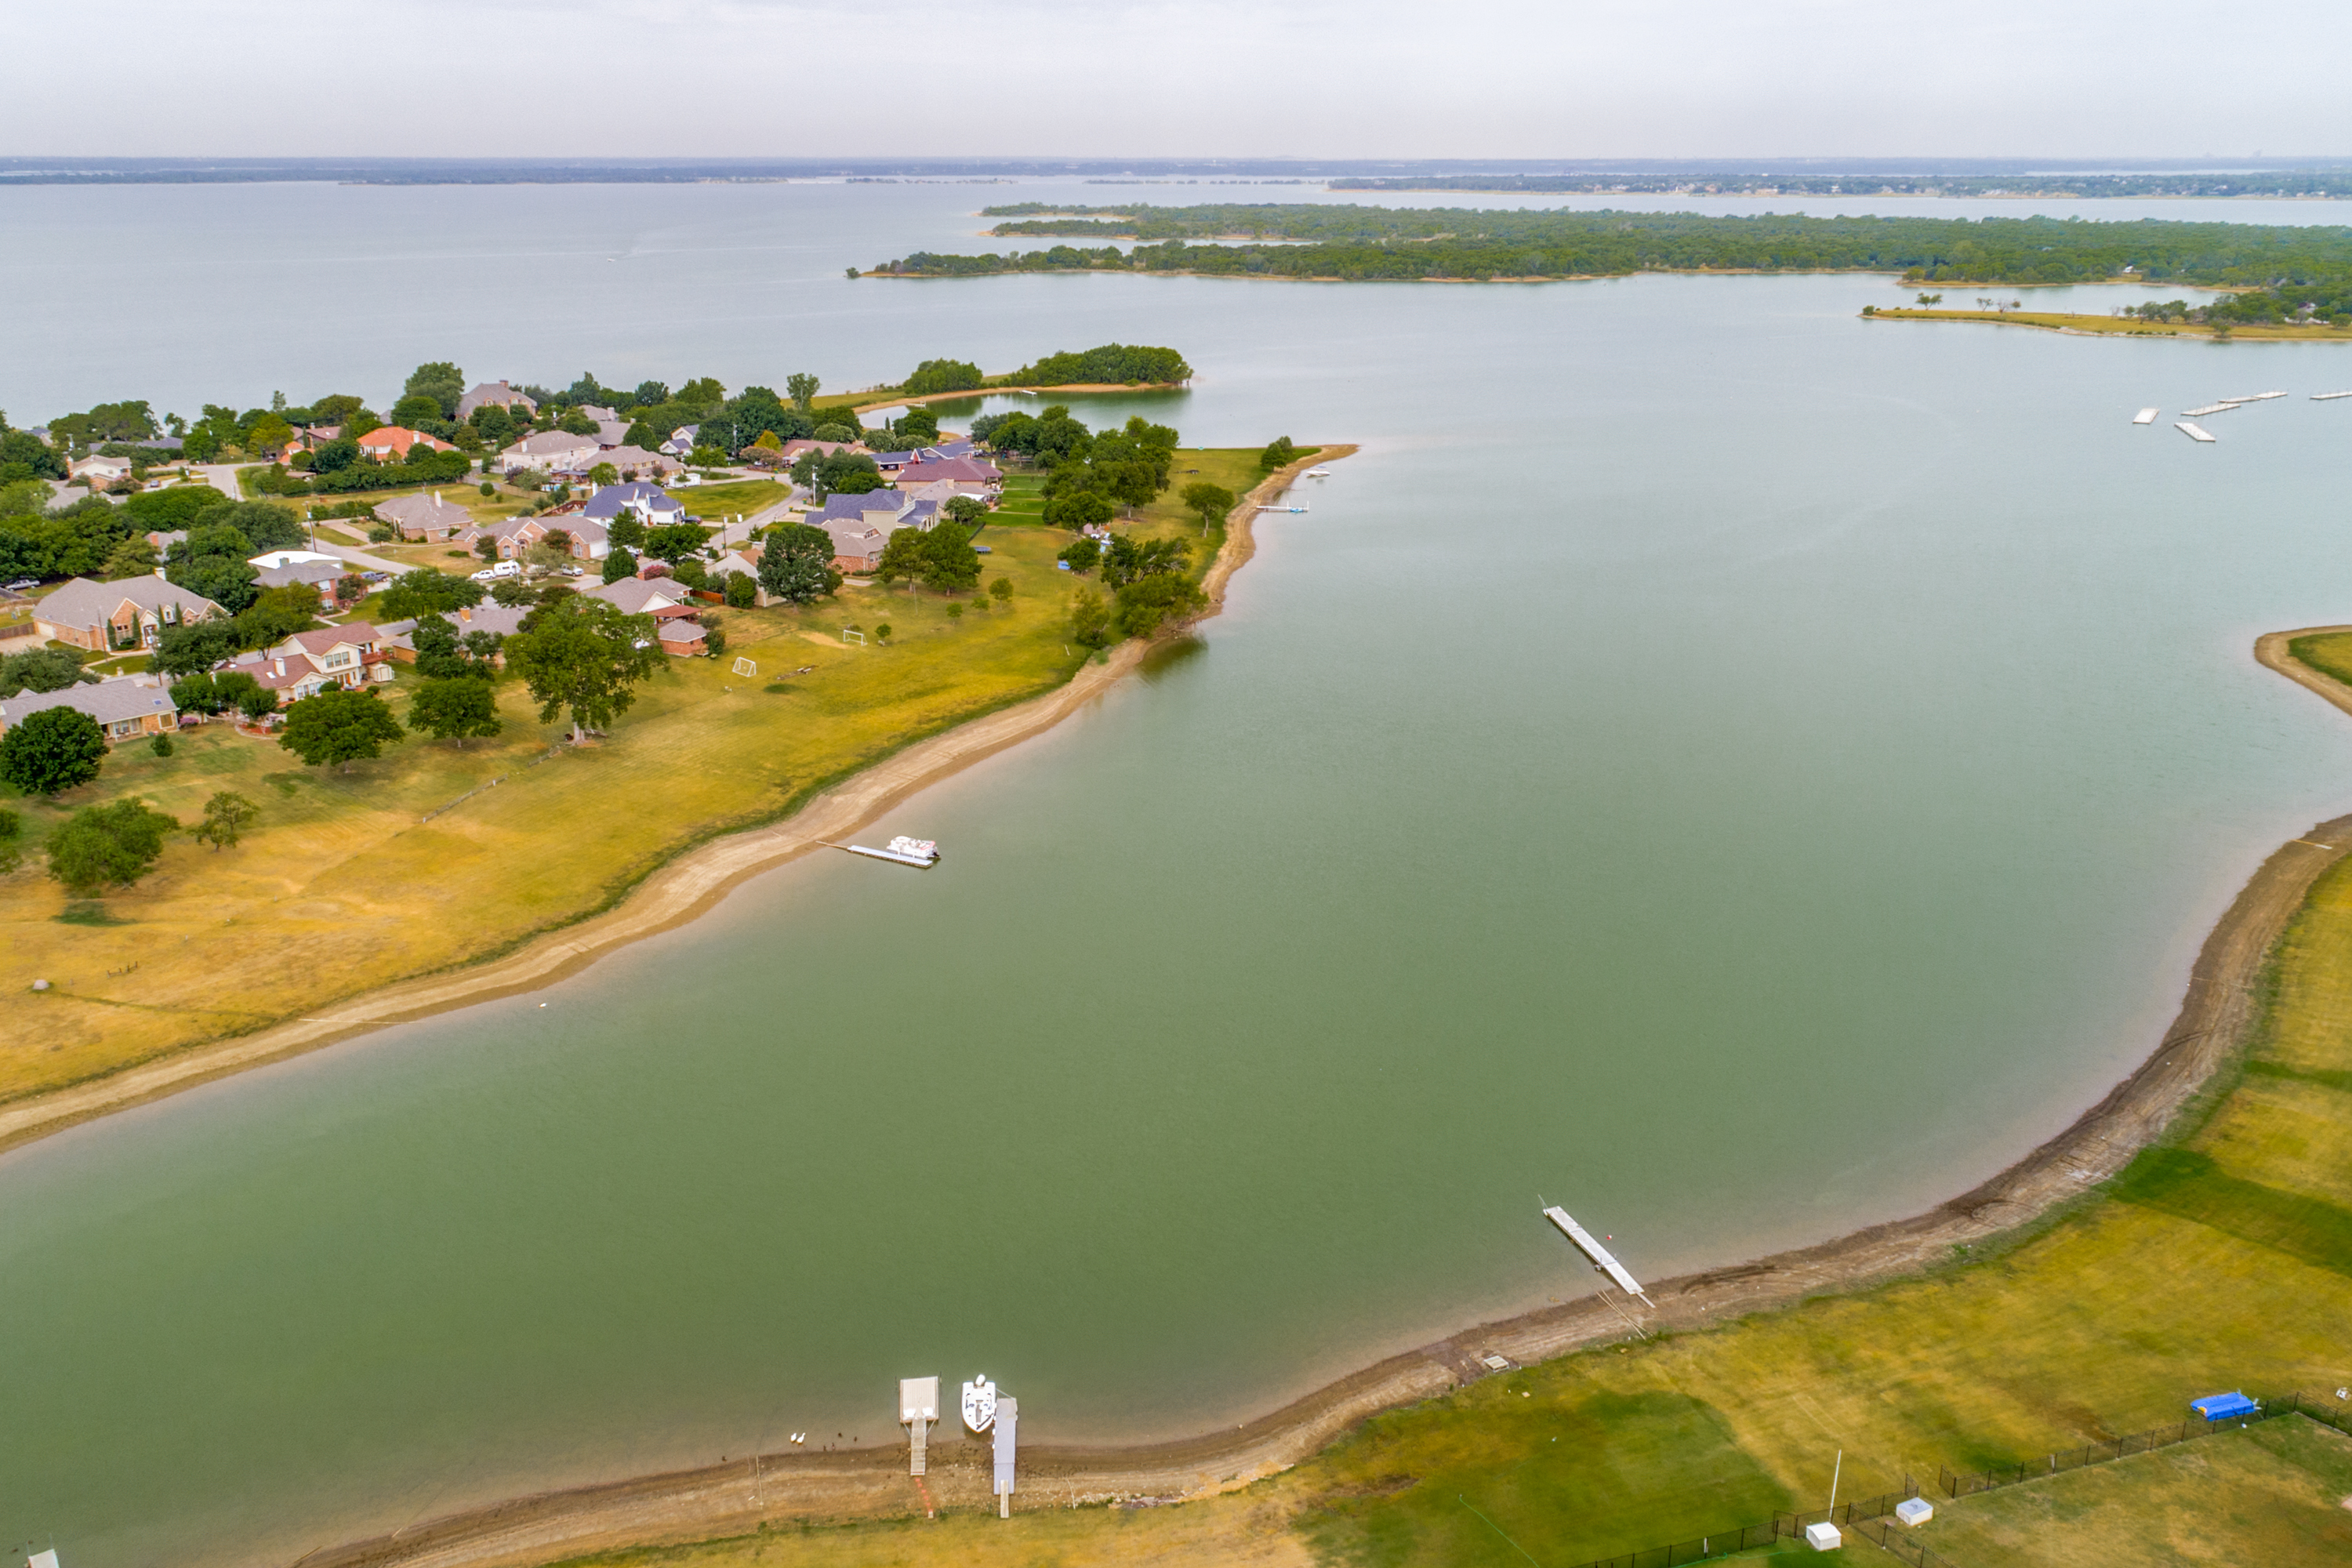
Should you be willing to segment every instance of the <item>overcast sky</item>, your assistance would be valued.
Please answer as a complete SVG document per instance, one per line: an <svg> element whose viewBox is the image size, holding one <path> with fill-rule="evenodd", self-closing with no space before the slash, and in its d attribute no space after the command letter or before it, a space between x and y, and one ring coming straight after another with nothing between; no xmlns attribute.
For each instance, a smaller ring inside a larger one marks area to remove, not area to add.
<svg viewBox="0 0 2352 1568"><path fill-rule="evenodd" d="M366 5L290 6L254 0L89 0L15 12L7 90L0 96L0 153L156 155L945 155L1440 157L1874 155L2242 156L2352 153L2338 7L2292 0L2243 18L2204 4L2020 0L1926 9L1847 0L1695 0L1598 5L1586 0L998 0L799 4L790 0L380 0Z"/></svg>

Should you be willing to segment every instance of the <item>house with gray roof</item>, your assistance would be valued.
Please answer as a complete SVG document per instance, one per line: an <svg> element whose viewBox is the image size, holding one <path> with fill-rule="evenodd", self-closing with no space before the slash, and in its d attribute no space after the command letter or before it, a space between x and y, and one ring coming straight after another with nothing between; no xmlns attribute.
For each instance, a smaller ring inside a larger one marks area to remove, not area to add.
<svg viewBox="0 0 2352 1568"><path fill-rule="evenodd" d="M602 458L603 447L595 436L577 436L561 430L532 435L503 449L495 459L499 472L509 474L526 469L541 469L552 472L584 473Z"/></svg>
<svg viewBox="0 0 2352 1568"><path fill-rule="evenodd" d="M686 521L685 505L654 483L637 481L601 486L584 504L580 514L583 519L608 525L625 514L633 515L650 528Z"/></svg>
<svg viewBox="0 0 2352 1568"><path fill-rule="evenodd" d="M629 577L584 590L584 594L604 598L629 615L647 614L660 619L691 616L698 609L686 586L666 576L653 578Z"/></svg>
<svg viewBox="0 0 2352 1568"><path fill-rule="evenodd" d="M459 422L467 422L477 409L486 406L496 406L510 409L519 406L528 414L536 416L538 405L534 400L516 390L504 381L480 383L462 396L458 403L456 416Z"/></svg>
<svg viewBox="0 0 2352 1568"><path fill-rule="evenodd" d="M399 495L375 505L372 515L396 530L404 539L422 541L436 538L446 539L473 525L472 514L463 506L446 500L440 491Z"/></svg>
<svg viewBox="0 0 2352 1568"><path fill-rule="evenodd" d="M110 743L178 729L178 712L167 690L159 684L130 679L120 679L91 685L77 685L48 693L24 692L0 701L0 733L13 728L36 712L61 706L87 714L98 723Z"/></svg>
<svg viewBox="0 0 2352 1568"><path fill-rule="evenodd" d="M40 636L90 651L155 646L166 627L226 616L220 605L166 581L160 567L151 575L102 584L77 577L38 602L35 614L35 626Z"/></svg>

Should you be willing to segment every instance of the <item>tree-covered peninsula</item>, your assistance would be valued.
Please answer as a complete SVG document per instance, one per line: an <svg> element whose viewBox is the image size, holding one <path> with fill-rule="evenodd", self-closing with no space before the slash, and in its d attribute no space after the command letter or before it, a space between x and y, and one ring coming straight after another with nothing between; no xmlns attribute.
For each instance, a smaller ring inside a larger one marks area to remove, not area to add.
<svg viewBox="0 0 2352 1568"><path fill-rule="evenodd" d="M876 268L898 276L961 277L1012 272L1106 270L1344 280L1474 280L1620 276L1646 271L1874 271L1927 283L2057 284L2121 279L2241 290L2215 310L2238 321L2352 318L2352 228L2146 221L2111 223L2043 217L1966 219L1776 215L1729 216L1612 211L1414 209L1333 205L1218 205L1176 207L1042 209L1034 205L988 209L999 236L1056 236L1107 243L982 255L914 254ZM1108 241L1138 241L1126 251Z"/></svg>

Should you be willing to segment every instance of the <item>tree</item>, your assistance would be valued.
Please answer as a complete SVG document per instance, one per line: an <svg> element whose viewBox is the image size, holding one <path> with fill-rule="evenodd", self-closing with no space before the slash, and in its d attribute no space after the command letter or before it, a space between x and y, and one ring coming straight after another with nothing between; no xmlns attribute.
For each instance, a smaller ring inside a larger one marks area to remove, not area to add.
<svg viewBox="0 0 2352 1568"><path fill-rule="evenodd" d="M62 689L79 682L82 673L80 660L65 647L41 647L0 658L0 699L12 698L27 689L40 694Z"/></svg>
<svg viewBox="0 0 2352 1568"><path fill-rule="evenodd" d="M875 568L875 575L887 585L903 577L912 582L922 575L927 559L922 531L908 526L893 531Z"/></svg>
<svg viewBox="0 0 2352 1568"><path fill-rule="evenodd" d="M917 405L894 423L894 433L903 439L906 449L932 445L940 439L940 429L936 415L928 406Z"/></svg>
<svg viewBox="0 0 2352 1568"><path fill-rule="evenodd" d="M229 625L229 630L242 647L264 647L299 632L317 628L321 624L316 617L320 599L314 588L303 584L290 584L260 591L254 599Z"/></svg>
<svg viewBox="0 0 2352 1568"><path fill-rule="evenodd" d="M478 538L474 548L474 554L486 563L495 563L499 557L499 542L496 536L486 532Z"/></svg>
<svg viewBox="0 0 2352 1568"><path fill-rule="evenodd" d="M975 497L958 494L949 499L943 509L945 516L950 520L976 532L979 527L984 523L988 514L988 508L985 502Z"/></svg>
<svg viewBox="0 0 2352 1568"><path fill-rule="evenodd" d="M234 847L240 839L243 833L258 816L257 807L247 798L231 792L217 792L205 804L202 823L194 830L194 837L200 842L209 843L215 851Z"/></svg>
<svg viewBox="0 0 2352 1568"><path fill-rule="evenodd" d="M491 683L478 679L427 679L419 688L410 708L410 722L438 739L456 740L462 750L468 737L492 737L502 731Z"/></svg>
<svg viewBox="0 0 2352 1568"><path fill-rule="evenodd" d="M1237 501L1232 490L1207 481L1195 481L1185 486L1181 492L1181 499L1185 508L1200 519L1203 532L1228 515Z"/></svg>
<svg viewBox="0 0 2352 1568"><path fill-rule="evenodd" d="M257 723L279 709L280 698L277 691L253 681L250 689L240 689L235 699L236 707L249 721Z"/></svg>
<svg viewBox="0 0 2352 1568"><path fill-rule="evenodd" d="M385 591L379 614L386 620L408 619L478 605L486 595L485 586L467 578L455 577L428 567L420 567L402 574Z"/></svg>
<svg viewBox="0 0 2352 1568"><path fill-rule="evenodd" d="M634 550L642 548L646 533L645 521L633 510L623 510L614 517L607 526L607 537L613 545L628 547Z"/></svg>
<svg viewBox="0 0 2352 1568"><path fill-rule="evenodd" d="M837 590L842 577L832 567L834 547L830 534L812 525L798 523L776 526L770 531L758 565L759 584L772 599L802 605Z"/></svg>
<svg viewBox="0 0 2352 1568"><path fill-rule="evenodd" d="M923 584L943 594L973 587L980 582L981 563L965 530L951 522L940 521L923 537L923 563L921 578Z"/></svg>
<svg viewBox="0 0 2352 1568"><path fill-rule="evenodd" d="M921 362L899 389L907 395L917 396L950 392L980 389L984 379L976 364L941 358Z"/></svg>
<svg viewBox="0 0 2352 1568"><path fill-rule="evenodd" d="M1094 649L1103 647L1109 641L1109 609L1100 594L1091 589L1082 589L1072 598L1068 620L1068 628L1071 641L1081 647Z"/></svg>
<svg viewBox="0 0 2352 1568"><path fill-rule="evenodd" d="M1082 575L1093 570L1101 560L1102 549L1098 541L1090 537L1082 537L1060 552L1056 559L1076 574Z"/></svg>
<svg viewBox="0 0 2352 1568"><path fill-rule="evenodd" d="M1103 553L1102 581L1116 588L1151 575L1180 574L1189 566L1192 548L1184 541L1175 538L1139 540L1130 535L1114 534Z"/></svg>
<svg viewBox="0 0 2352 1568"><path fill-rule="evenodd" d="M186 621L163 628L152 659L153 668L161 673L176 676L196 675L212 668L236 651L236 636L228 624L216 618L199 621Z"/></svg>
<svg viewBox="0 0 2352 1568"><path fill-rule="evenodd" d="M239 443L251 458L273 459L293 441L295 433L291 425L275 412L264 414L247 429L244 440Z"/></svg>
<svg viewBox="0 0 2352 1568"><path fill-rule="evenodd" d="M738 570L725 575L724 600L730 608L751 608L756 605L759 587L757 578L751 574Z"/></svg>
<svg viewBox="0 0 2352 1568"><path fill-rule="evenodd" d="M77 710L61 706L37 710L0 736L0 778L23 794L53 795L97 778L107 748L102 731L95 721Z"/></svg>
<svg viewBox="0 0 2352 1568"><path fill-rule="evenodd" d="M404 386L404 400L420 395L429 396L438 405L439 417L453 418L465 391L464 374L457 365L449 362L430 362L420 365L408 377ZM395 420L400 417L397 406L394 412Z"/></svg>
<svg viewBox="0 0 2352 1568"><path fill-rule="evenodd" d="M1280 468L1294 460L1297 448L1289 437L1278 437L1265 447L1260 456L1260 467L1269 470Z"/></svg>
<svg viewBox="0 0 2352 1568"><path fill-rule="evenodd" d="M406 395L396 403L391 411L391 419L396 425L412 427L427 421L436 422L446 418L447 414L437 398L429 394Z"/></svg>
<svg viewBox="0 0 2352 1568"><path fill-rule="evenodd" d="M416 668L427 679L476 679L488 681L496 676L489 656L496 654L499 637L478 632L461 637L454 624L440 616L420 617L409 636L416 653ZM478 658L467 645L478 637L486 647L483 656Z"/></svg>
<svg viewBox="0 0 2352 1568"><path fill-rule="evenodd" d="M566 410L558 421L558 428L566 433L582 436L592 436L599 434L599 426L593 418L573 407Z"/></svg>
<svg viewBox="0 0 2352 1568"><path fill-rule="evenodd" d="M637 556L624 544L614 541L602 564L602 581L608 584L635 575L639 563Z"/></svg>
<svg viewBox="0 0 2352 1568"><path fill-rule="evenodd" d="M121 581L149 574L158 563L157 552L145 537L134 535L120 542L108 558L102 569L103 579L110 582Z"/></svg>
<svg viewBox="0 0 2352 1568"><path fill-rule="evenodd" d="M645 550L647 553L676 564L693 555L698 555L708 542L709 531L700 523L680 522L648 529L645 535Z"/></svg>
<svg viewBox="0 0 2352 1568"><path fill-rule="evenodd" d="M352 762L380 756L383 743L398 741L406 733L397 716L373 693L331 687L290 707L278 744L300 756L308 766L338 763L346 773Z"/></svg>
<svg viewBox="0 0 2352 1568"><path fill-rule="evenodd" d="M1109 521L1116 515L1117 508L1109 498L1091 489L1073 489L1048 498L1043 509L1043 521L1049 526L1075 531L1088 527L1098 527Z"/></svg>
<svg viewBox="0 0 2352 1568"><path fill-rule="evenodd" d="M1152 636L1169 617L1187 616L1205 606L1206 595L1186 577L1160 573L1137 579L1118 589L1118 608L1112 625L1121 637L1142 637Z"/></svg>
<svg viewBox="0 0 2352 1568"><path fill-rule="evenodd" d="M249 694L265 689L252 675L240 671L193 674L173 683L170 689L173 703L178 710L215 716L238 706ZM276 698L272 694L270 710L274 710Z"/></svg>
<svg viewBox="0 0 2352 1568"><path fill-rule="evenodd" d="M601 462L593 466L587 476L591 483L600 486L613 485L621 482L618 468L611 462Z"/></svg>
<svg viewBox="0 0 2352 1568"><path fill-rule="evenodd" d="M84 808L51 835L47 845L50 874L65 884L69 891L87 898L110 886L127 887L147 872L160 857L165 837L181 826L175 818L152 809L137 799L125 799L108 805Z"/></svg>
<svg viewBox="0 0 2352 1568"><path fill-rule="evenodd" d="M21 818L14 811L0 811L0 876L14 871L22 861Z"/></svg>
<svg viewBox="0 0 2352 1568"><path fill-rule="evenodd" d="M607 600L583 595L565 598L534 611L522 628L508 638L504 649L509 667L521 675L533 699L541 704L540 722L550 722L567 709L576 743L585 729L604 729L634 702L634 686L660 666L662 659L651 616L626 616Z"/></svg>
<svg viewBox="0 0 2352 1568"><path fill-rule="evenodd" d="M792 374L786 380L787 392L794 407L805 416L811 414L813 402L820 388L819 379L814 374L803 372Z"/></svg>
<svg viewBox="0 0 2352 1568"><path fill-rule="evenodd" d="M1008 605L1013 596L1014 591L1013 585L1009 577L1000 576L991 583L989 592L991 596L1003 605Z"/></svg>

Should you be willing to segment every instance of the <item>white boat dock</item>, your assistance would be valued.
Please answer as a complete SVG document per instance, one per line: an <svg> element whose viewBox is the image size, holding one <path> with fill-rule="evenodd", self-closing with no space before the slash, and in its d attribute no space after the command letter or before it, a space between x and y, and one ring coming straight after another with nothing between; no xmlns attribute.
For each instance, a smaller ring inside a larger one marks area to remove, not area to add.
<svg viewBox="0 0 2352 1568"><path fill-rule="evenodd" d="M2323 401L2352 398L2352 390L2348 390L2313 395L2311 400Z"/></svg>
<svg viewBox="0 0 2352 1568"><path fill-rule="evenodd" d="M2220 402L2195 408L2188 409L2183 411L2185 416L2190 418L2209 416L2221 412L2231 411L2241 405L2231 402Z"/></svg>
<svg viewBox="0 0 2352 1568"><path fill-rule="evenodd" d="M2193 422L2183 421L2176 423L2176 427L2193 440L2201 443L2213 443L2217 438Z"/></svg>
<svg viewBox="0 0 2352 1568"><path fill-rule="evenodd" d="M2281 398L2288 395L2283 391L2270 391L2258 394L2223 399L2222 402L2234 405L2243 405Z"/></svg>
<svg viewBox="0 0 2352 1568"><path fill-rule="evenodd" d="M2142 408L2134 417L2132 423L2138 426L2153 425L2161 411L2158 407Z"/></svg>
<svg viewBox="0 0 2352 1568"><path fill-rule="evenodd" d="M826 844L853 854L919 868L927 868L937 864L940 858L935 842L911 839L901 836L891 840L887 847L878 848L855 844Z"/></svg>
<svg viewBox="0 0 2352 1568"><path fill-rule="evenodd" d="M1598 1269L1605 1273L1626 1293L1654 1306L1639 1283L1601 1242L1557 1205L1544 1207L1543 1215L1585 1255Z"/></svg>

